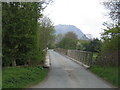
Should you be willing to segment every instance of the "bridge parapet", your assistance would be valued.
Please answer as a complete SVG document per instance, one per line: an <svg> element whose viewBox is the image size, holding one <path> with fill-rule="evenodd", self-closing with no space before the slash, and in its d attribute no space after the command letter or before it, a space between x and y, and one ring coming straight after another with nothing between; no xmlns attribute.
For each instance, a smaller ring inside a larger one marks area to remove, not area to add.
<svg viewBox="0 0 120 90"><path fill-rule="evenodd" d="M68 56L86 65L91 66L92 66L92 61L93 53L91 52L78 50L70 50L58 48L54 50L60 53Z"/></svg>

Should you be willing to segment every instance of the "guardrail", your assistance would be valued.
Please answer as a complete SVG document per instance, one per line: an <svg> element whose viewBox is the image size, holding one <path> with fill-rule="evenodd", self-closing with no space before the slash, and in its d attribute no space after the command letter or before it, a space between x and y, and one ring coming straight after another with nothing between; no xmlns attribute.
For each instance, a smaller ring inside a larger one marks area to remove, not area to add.
<svg viewBox="0 0 120 90"><path fill-rule="evenodd" d="M91 66L92 65L92 61L93 53L91 52L78 50L69 50L58 48L54 50L60 53L68 56L86 65Z"/></svg>

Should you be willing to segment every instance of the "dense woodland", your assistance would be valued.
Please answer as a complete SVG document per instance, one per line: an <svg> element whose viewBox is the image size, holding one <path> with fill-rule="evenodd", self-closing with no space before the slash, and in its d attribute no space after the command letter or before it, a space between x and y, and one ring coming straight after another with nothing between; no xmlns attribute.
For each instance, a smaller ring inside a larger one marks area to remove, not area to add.
<svg viewBox="0 0 120 90"><path fill-rule="evenodd" d="M53 25L49 18L43 16L42 12L45 8L51 1L42 1L40 2L3 2L2 5L2 47L3 45L2 50L3 55L2 64L3 66L7 66L26 65L36 65L42 63L44 59L46 51L45 50L46 46L47 47L49 41L51 41L54 32Z"/></svg>

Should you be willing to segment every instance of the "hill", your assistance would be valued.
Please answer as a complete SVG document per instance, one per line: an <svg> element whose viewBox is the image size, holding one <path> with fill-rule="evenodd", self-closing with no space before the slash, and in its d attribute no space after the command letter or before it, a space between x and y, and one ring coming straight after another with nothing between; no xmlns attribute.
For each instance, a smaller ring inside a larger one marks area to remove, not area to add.
<svg viewBox="0 0 120 90"><path fill-rule="evenodd" d="M63 25L59 24L61 25L57 25L53 28L55 29L55 33L56 35L60 34L64 35L68 32L73 32L77 35L78 39L84 40L88 40L88 38L86 36L80 29L73 25Z"/></svg>

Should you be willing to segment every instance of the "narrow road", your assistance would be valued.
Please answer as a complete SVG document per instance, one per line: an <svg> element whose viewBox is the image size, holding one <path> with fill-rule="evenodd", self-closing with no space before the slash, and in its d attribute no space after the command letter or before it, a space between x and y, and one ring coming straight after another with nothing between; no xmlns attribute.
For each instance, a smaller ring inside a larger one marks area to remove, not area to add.
<svg viewBox="0 0 120 90"><path fill-rule="evenodd" d="M51 69L47 78L46 79L46 80L39 84L33 87L34 88L112 88L111 86L102 80L97 77L96 76L85 69L80 65L72 61L64 56L63 56L58 53L51 50L49 50L50 57L51 61L52 64L50 69Z"/></svg>

